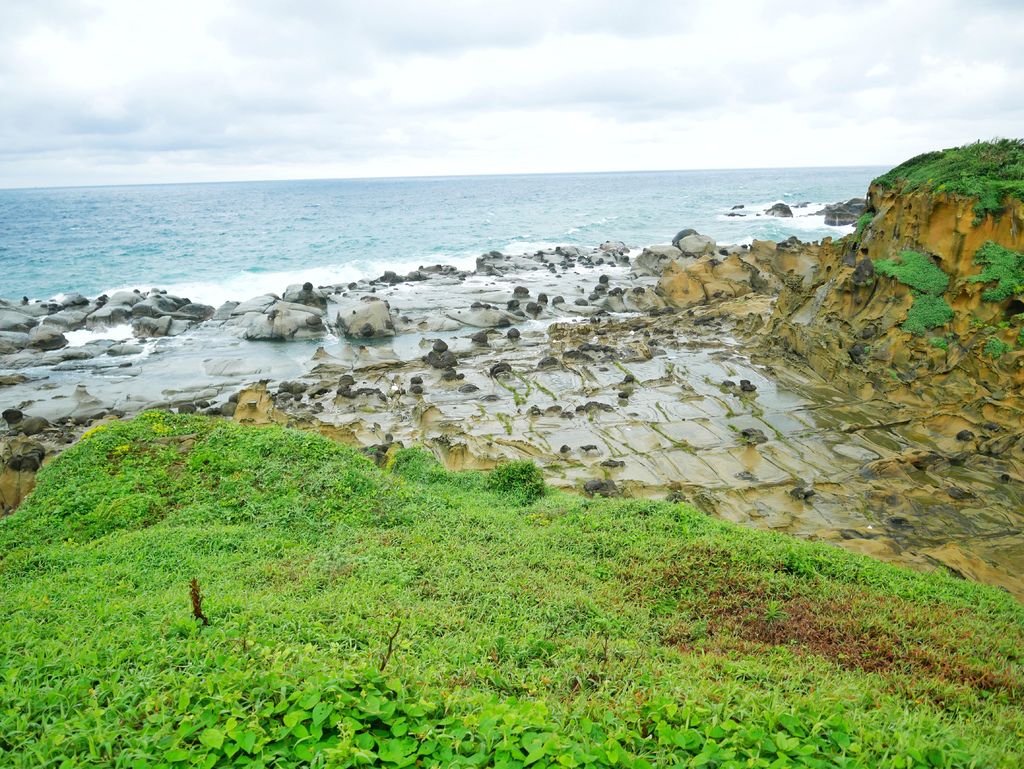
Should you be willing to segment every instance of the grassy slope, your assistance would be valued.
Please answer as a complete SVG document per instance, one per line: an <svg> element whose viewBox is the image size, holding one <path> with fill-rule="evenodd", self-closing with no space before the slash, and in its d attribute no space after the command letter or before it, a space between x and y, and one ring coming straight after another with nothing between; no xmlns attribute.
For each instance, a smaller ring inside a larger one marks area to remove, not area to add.
<svg viewBox="0 0 1024 769"><path fill-rule="evenodd" d="M873 183L884 187L906 191L925 190L978 198L974 211L979 220L990 214L998 215L1003 211L1006 198L1012 197L1024 200L1024 139L1000 139L986 142L977 142L960 147L927 153L914 157L875 179Z"/></svg>
<svg viewBox="0 0 1024 769"><path fill-rule="evenodd" d="M533 503L477 474L447 474L422 452L405 451L383 472L356 453L312 435L153 412L91 434L43 470L37 490L15 515L0 522L0 760L2 766L718 766L1019 766L1024 748L1024 608L996 590L937 575L920 576L837 550L719 523L678 504L597 500L549 492ZM189 580L200 580L209 627L191 617ZM381 674L389 637L397 629L392 654Z"/></svg>

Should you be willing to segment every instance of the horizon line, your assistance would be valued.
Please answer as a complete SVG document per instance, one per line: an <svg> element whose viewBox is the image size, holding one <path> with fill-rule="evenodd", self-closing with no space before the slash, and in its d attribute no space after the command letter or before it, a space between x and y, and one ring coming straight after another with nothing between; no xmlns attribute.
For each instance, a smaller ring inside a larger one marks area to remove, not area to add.
<svg viewBox="0 0 1024 769"><path fill-rule="evenodd" d="M888 164L845 164L847 165L766 166L719 168L661 169L640 169L605 171L558 171L502 173L461 174L386 175L362 176L271 178L148 182L130 182L52 185L33 185L0 187L0 192L147 187L203 185L316 182L382 181L414 181L555 176L609 175L718 172L816 170L871 168L888 168Z"/></svg>

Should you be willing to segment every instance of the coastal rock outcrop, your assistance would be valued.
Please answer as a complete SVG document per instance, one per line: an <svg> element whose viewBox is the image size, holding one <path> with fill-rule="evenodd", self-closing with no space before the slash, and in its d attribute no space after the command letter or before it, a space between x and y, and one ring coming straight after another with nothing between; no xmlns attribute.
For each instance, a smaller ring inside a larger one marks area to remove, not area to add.
<svg viewBox="0 0 1024 769"><path fill-rule="evenodd" d="M395 336L395 322L387 303L375 297L363 297L361 301L352 304L339 311L336 317L336 322L340 332L350 337L366 339Z"/></svg>
<svg viewBox="0 0 1024 769"><path fill-rule="evenodd" d="M818 213L824 215L825 219L824 224L831 226L845 226L855 224L858 220L867 210L867 200L863 198L854 198L845 202L827 205Z"/></svg>
<svg viewBox="0 0 1024 769"><path fill-rule="evenodd" d="M793 213L791 209L786 203L779 202L764 211L764 215L786 218L793 218Z"/></svg>
<svg viewBox="0 0 1024 769"><path fill-rule="evenodd" d="M264 295L239 304L231 313L224 326L235 330L243 338L249 340L275 340L279 341L316 339L324 336L327 332L322 313L306 305L294 304L279 299L272 295Z"/></svg>

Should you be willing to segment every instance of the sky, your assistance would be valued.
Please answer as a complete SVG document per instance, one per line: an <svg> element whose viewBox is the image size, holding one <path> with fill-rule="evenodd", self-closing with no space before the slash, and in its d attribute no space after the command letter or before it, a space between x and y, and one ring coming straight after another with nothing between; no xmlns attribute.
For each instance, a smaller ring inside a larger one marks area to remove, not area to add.
<svg viewBox="0 0 1024 769"><path fill-rule="evenodd" d="M1 0L0 5L0 187L343 177L894 164L921 152L996 136L1024 136L1024 0L887 0L771 2L656 0L177 0Z"/></svg>

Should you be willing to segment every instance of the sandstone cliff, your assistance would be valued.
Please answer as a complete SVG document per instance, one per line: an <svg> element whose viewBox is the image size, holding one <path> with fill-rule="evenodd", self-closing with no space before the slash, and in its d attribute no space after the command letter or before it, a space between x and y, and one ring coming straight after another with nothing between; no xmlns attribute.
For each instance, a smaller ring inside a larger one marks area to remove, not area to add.
<svg viewBox="0 0 1024 769"><path fill-rule="evenodd" d="M798 246L804 268L790 271L767 329L767 340L778 348L804 357L817 372L831 381L843 381L866 398L883 392L892 398L923 405L959 406L1004 423L1020 418L1024 380L1024 315L1024 298L1018 290L997 301L990 297L994 281L983 281L979 252L989 242L1015 253L1024 250L1024 201L1008 197L1001 212L977 218L975 198L926 190L908 192L873 184L868 193L868 212L855 234L839 240ZM900 267L907 251L922 255L922 267L936 266L948 279L946 288L927 295L905 279L887 276L879 266ZM910 312L916 300L931 305L935 313ZM926 318L912 331L915 314Z"/></svg>

